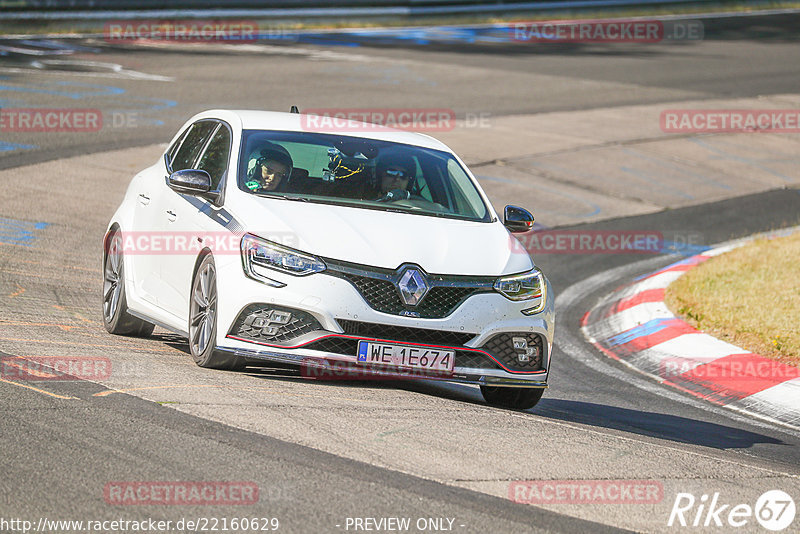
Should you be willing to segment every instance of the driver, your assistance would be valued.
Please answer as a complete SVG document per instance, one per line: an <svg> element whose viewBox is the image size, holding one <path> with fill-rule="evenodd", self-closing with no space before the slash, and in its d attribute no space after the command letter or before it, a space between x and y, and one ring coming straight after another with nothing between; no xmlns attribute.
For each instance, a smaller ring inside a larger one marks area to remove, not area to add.
<svg viewBox="0 0 800 534"><path fill-rule="evenodd" d="M416 172L416 164L413 158L409 156L398 154L381 156L376 166L376 175L378 180L379 194L379 200L403 200L411 197L411 190Z"/></svg>
<svg viewBox="0 0 800 534"><path fill-rule="evenodd" d="M246 187L252 191L258 192L265 191L274 191L291 176L293 165L292 158L284 148L278 145L272 144L268 147L254 152L248 162L247 178Z"/></svg>

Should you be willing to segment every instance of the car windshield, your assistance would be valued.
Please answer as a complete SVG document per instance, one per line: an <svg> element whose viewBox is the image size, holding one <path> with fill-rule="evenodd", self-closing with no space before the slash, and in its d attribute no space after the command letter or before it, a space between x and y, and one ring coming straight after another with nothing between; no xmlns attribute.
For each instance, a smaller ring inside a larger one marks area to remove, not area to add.
<svg viewBox="0 0 800 534"><path fill-rule="evenodd" d="M478 190L464 169L450 153L410 145L346 136L318 133L244 130L239 163L238 183L242 190L258 195L373 209L487 222L491 220L490 213Z"/></svg>

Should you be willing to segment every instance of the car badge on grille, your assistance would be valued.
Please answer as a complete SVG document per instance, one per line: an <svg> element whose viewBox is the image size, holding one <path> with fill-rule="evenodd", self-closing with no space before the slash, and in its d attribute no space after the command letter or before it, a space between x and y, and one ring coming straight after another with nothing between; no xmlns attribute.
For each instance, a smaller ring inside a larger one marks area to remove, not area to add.
<svg viewBox="0 0 800 534"><path fill-rule="evenodd" d="M398 288L400 291L403 302L407 305L416 305L420 302L427 292L429 288L422 273L418 270L412 268L405 271L402 275L398 283Z"/></svg>

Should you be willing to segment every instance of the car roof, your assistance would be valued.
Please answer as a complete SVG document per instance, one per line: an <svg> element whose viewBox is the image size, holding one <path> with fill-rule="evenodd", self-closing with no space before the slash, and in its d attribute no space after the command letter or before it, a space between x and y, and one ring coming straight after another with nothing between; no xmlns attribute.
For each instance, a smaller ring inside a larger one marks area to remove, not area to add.
<svg viewBox="0 0 800 534"><path fill-rule="evenodd" d="M266 130L329 133L408 144L438 150L452 152L446 145L434 138L424 134L386 127L376 127L376 125L352 120L337 119L337 125L341 126L344 121L344 127L324 129L315 125L319 124L324 127L326 123L311 119L312 115L255 110L229 110L217 109L203 112L193 117L190 122L206 118L216 118L238 123L243 130ZM332 109L332 114L337 111Z"/></svg>

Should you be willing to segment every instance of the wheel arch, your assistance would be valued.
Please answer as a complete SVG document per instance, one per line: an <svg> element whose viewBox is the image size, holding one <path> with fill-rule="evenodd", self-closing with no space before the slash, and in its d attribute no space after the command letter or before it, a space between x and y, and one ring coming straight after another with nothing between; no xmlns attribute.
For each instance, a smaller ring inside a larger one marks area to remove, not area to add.
<svg viewBox="0 0 800 534"><path fill-rule="evenodd" d="M203 260L208 256L212 256L213 260L213 255L211 249L205 246L198 254L195 261L192 271L192 278L191 282L193 287L197 272L199 267Z"/></svg>
<svg viewBox="0 0 800 534"><path fill-rule="evenodd" d="M107 259L108 252L109 246L109 240L112 234L121 230L120 224L116 222L112 222L107 230L104 235L103 240L103 267Z"/></svg>

